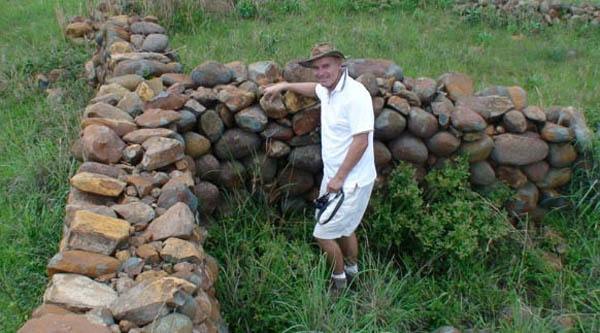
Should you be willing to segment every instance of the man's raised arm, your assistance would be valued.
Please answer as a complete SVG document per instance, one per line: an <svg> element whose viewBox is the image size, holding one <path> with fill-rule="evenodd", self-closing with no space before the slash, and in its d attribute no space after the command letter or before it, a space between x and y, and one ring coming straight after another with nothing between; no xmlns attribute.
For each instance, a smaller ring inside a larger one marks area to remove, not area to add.
<svg viewBox="0 0 600 333"><path fill-rule="evenodd" d="M315 91L317 83L311 82L304 82L294 83L284 82L280 82L267 87L266 87L264 91L264 95L271 97L283 90L290 90L294 92L305 96L312 97L316 97L316 93Z"/></svg>

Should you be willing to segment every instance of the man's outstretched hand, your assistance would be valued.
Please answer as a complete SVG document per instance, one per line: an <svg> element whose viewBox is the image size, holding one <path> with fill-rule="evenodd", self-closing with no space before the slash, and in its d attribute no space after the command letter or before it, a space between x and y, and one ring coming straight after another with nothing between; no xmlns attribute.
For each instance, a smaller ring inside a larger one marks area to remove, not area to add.
<svg viewBox="0 0 600 333"><path fill-rule="evenodd" d="M277 94L286 89L288 82L278 82L280 83L276 83L269 86L264 89L264 94L267 98L271 99L272 98Z"/></svg>

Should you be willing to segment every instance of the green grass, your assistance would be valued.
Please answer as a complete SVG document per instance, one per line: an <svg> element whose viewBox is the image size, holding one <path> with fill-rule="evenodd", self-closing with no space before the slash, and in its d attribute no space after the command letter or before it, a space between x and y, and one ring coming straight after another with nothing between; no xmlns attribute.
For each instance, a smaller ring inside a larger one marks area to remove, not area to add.
<svg viewBox="0 0 600 333"><path fill-rule="evenodd" d="M69 44L63 39L55 14L55 5L74 13L78 13L78 1L53 2L49 1L3 2L3 12L0 23L0 80L9 84L0 94L0 192L5 194L0 196L0 307L0 332L14 332L23 324L35 306L39 305L47 279L45 275L45 267L48 260L57 250L60 238L69 177L75 165L68 153L69 144L77 133L79 111L91 97L91 90L79 76L82 63L89 58L89 50ZM69 69L69 75L61 79L53 88L60 87L65 90L62 104L46 102L46 95L37 87L33 75L38 72L46 72L55 68Z"/></svg>
<svg viewBox="0 0 600 333"><path fill-rule="evenodd" d="M277 212L256 201L239 203L232 217L215 220L206 250L218 258L222 268L218 289L224 315L234 331L297 331L308 330L365 332L430 331L442 325L496 329L501 332L552 332L558 315L573 316L577 331L592 332L600 329L600 252L598 188L591 186L600 176L597 164L587 175L582 172L569 193L575 210L551 212L543 223L561 235L568 245L562 270L553 270L541 258L542 251L551 250L540 232L518 232L518 241L505 242L502 252L492 252L479 261L466 261L439 273L412 257L410 252L399 252L393 261L364 248L361 257L362 272L359 288L334 300L326 293L327 268L310 236L311 220L301 215L286 217L284 224ZM250 62L271 59L282 65L293 58L305 58L313 43L328 39L353 58L371 57L392 59L402 67L408 77L436 77L447 71L460 71L471 75L478 89L492 84L521 86L528 91L531 105L572 105L584 109L593 128L600 122L600 29L562 26L538 29L527 24L496 27L485 21L468 25L457 16L428 2L402 1L404 10L355 10L356 0L302 1L287 0L257 8L252 19L241 19L238 12L225 17L192 12L170 21L171 45L177 49L188 71L205 60ZM56 252L61 230L69 176L75 166L68 153L69 142L76 136L79 113L93 93L79 77L82 63L88 59L93 50L71 45L61 36L55 12L79 15L84 7L74 0L55 1L36 0L6 4L0 21L0 80L9 84L0 94L0 191L7 194L0 198L0 332L15 332L41 300L46 280L44 270L48 259ZM60 67L71 73L57 85L66 89L63 104L48 103L33 81L33 74ZM519 310L525 304L533 315L521 316ZM499 313L506 308L513 318L508 319Z"/></svg>

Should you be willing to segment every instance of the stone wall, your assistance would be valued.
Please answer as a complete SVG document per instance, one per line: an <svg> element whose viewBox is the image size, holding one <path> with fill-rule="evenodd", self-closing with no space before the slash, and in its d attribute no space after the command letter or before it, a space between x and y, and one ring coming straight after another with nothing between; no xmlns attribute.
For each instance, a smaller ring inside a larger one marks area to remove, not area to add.
<svg viewBox="0 0 600 333"><path fill-rule="evenodd" d="M588 24L595 27L600 27L600 4L574 4L563 2L543 0L453 0L454 8L458 11L465 14L475 9L481 9L490 8L497 12L498 15L530 19L536 19L549 25L564 23L575 24Z"/></svg>
<svg viewBox="0 0 600 333"><path fill-rule="evenodd" d="M282 68L274 61L221 63L206 60L187 75L168 44L168 36L154 17L111 16L100 9L91 20L77 17L65 29L69 37L94 39L99 49L85 67L90 83L97 86L97 93L83 112L80 137L72 147L73 155L84 162L70 181L72 186L67 203L63 238L60 249L47 266L51 281L44 295L44 302L20 332L45 332L51 327L69 325L98 332L226 332L215 296L218 269L216 261L202 248L206 233L201 224L223 206L222 189L265 190L272 202L284 200L293 205L315 199L322 174L319 131L320 111L318 101L289 92L271 99L261 96L264 86L279 81L315 81L311 72L292 60ZM382 59L355 59L348 62L349 74L364 84L371 94L375 113L375 148L379 187L399 160L412 163L421 175L461 153L468 153L471 164L471 182L476 186L489 186L500 179L515 189L519 198L508 207L518 214L537 211L539 202L552 205L560 187L568 183L579 151L589 144L591 134L582 113L571 107L540 107L528 104L526 91L519 87L490 86L475 93L472 80L465 74L449 72L436 79L404 77L400 66Z"/></svg>

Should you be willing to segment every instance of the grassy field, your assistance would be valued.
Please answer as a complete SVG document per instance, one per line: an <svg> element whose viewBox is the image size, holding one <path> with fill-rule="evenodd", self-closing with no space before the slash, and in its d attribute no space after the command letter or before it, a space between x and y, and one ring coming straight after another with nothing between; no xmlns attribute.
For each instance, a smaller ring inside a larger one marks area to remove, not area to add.
<svg viewBox="0 0 600 333"><path fill-rule="evenodd" d="M518 241L507 241L504 249L451 265L443 270L430 269L405 250L392 258L365 248L361 262L365 270L358 289L333 300L326 293L324 261L310 238L310 220L303 215L283 216L258 200L237 200L233 216L215 221L207 249L218 258L223 269L218 291L223 312L233 331L282 331L367 332L430 331L441 326L489 328L505 332L543 332L561 329L557 321L561 316L573 320L573 331L591 332L600 330L600 240L598 230L600 218L597 203L590 201L599 191L590 185L600 176L597 166L587 173L581 172L567 197L576 207L570 211L552 212L543 223L563 237L567 245L562 270L552 269L542 255L554 245L540 233L518 232ZM170 27L171 45L177 49L188 71L205 60L230 61L274 60L283 65L291 59L306 57L312 44L328 39L353 58L372 57L392 59L402 67L408 77L436 77L447 71L460 71L471 75L478 89L490 85L520 85L528 91L531 105L574 105L584 110L594 129L600 122L600 29L588 27L541 27L532 22L506 22L499 25L498 20L471 18L468 24L439 4L405 1L399 7L381 8L350 0L306 1L287 0L255 6L249 1L238 1L238 12L225 16L180 11L163 22ZM62 38L56 16L79 14L84 10L78 1L33 1L9 3L0 20L0 81L8 83L0 92L0 193L0 235L0 332L14 332L40 302L46 279L44 271L47 260L57 251L69 176L77 164L69 159L68 145L77 132L79 112L94 93L79 76L82 65L93 50L68 43ZM33 80L33 74L61 67L71 72L56 85L65 89L62 103L48 102Z"/></svg>

